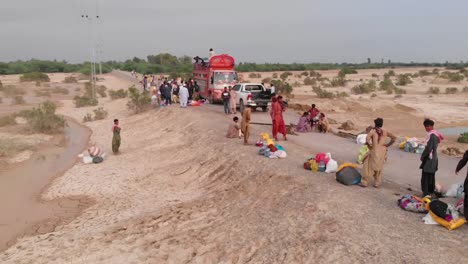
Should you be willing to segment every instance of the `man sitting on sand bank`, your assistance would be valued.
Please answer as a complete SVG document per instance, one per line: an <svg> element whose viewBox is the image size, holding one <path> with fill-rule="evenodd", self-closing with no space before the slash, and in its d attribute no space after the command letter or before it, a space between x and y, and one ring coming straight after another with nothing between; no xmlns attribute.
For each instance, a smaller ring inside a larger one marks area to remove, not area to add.
<svg viewBox="0 0 468 264"><path fill-rule="evenodd" d="M383 125L383 118L378 118L374 120L375 127L369 132L367 136L366 141L369 147L369 151L367 155L364 159L363 172L362 179L360 185L362 187L367 187L369 179L372 177L374 178L374 187L377 188L381 186L383 175L383 167L386 157L387 152L387 148L393 144L396 140L395 136L386 130L382 129ZM387 138L390 138L390 142L386 144Z"/></svg>
<svg viewBox="0 0 468 264"><path fill-rule="evenodd" d="M235 138L240 137L240 127L238 123L239 118L236 116L234 117L233 118L233 122L231 122L228 128L227 134L226 137L229 138Z"/></svg>

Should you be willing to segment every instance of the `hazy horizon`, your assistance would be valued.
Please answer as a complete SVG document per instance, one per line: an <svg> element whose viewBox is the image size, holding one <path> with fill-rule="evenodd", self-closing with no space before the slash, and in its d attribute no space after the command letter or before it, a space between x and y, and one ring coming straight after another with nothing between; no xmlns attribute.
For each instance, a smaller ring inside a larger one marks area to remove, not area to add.
<svg viewBox="0 0 468 264"><path fill-rule="evenodd" d="M211 0L186 1L116 0L99 0L100 19L95 19L96 28L95 43L101 43L102 61L115 60L120 61L135 57L144 58L148 55L167 52L179 56L208 56L208 48L214 48L217 53L228 53L234 56L238 62L297 63L319 62L326 63L357 63L366 62L368 57L374 62L386 61L401 62L456 62L468 60L468 29L466 25L468 1L456 0L448 2L415 0L411 1L397 0L389 2L370 0L342 1L335 0L321 1L294 0L276 3L263 0L252 1L240 0L228 3ZM96 15L96 0L71 0L67 1L53 0L5 0L0 11L0 18L3 28L0 61L10 61L35 59L64 60L74 63L90 60L91 38L89 22L82 18L82 14Z"/></svg>

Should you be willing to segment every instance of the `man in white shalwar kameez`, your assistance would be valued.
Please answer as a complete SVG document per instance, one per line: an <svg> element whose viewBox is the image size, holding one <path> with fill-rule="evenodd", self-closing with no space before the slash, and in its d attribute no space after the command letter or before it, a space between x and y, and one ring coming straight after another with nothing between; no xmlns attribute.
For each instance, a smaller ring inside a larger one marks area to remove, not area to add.
<svg viewBox="0 0 468 264"><path fill-rule="evenodd" d="M179 91L179 94L180 106L184 108L187 107L188 102L189 92L186 86L186 83L184 83L181 87Z"/></svg>

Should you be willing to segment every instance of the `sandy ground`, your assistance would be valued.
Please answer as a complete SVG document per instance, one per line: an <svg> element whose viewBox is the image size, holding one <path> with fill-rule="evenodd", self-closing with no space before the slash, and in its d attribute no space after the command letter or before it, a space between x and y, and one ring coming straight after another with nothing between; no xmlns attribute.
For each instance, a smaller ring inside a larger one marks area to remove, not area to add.
<svg viewBox="0 0 468 264"><path fill-rule="evenodd" d="M257 155L257 147L243 145L239 139L228 140L223 137L230 117L221 114L221 106L205 106L182 109L177 106L154 110L138 115L132 115L126 108L126 99L113 101L101 100L101 104L110 114L108 119L85 124L94 131L91 140L110 152L112 118L120 118L122 127L122 155L110 155L104 163L96 165L77 164L62 176L56 179L42 196L46 200L83 194L96 202L70 223L56 227L53 232L22 238L12 247L0 254L0 262L5 263L438 263L462 263L468 261L468 254L465 249L468 242L467 227L450 232L439 226L424 225L421 221L422 215L406 212L396 206L397 197L409 191L387 180L382 189L349 187L338 184L332 175L305 171L302 167L303 160L327 144L350 144L326 134L314 150L314 142L319 135L303 135L282 143L288 153L288 158L283 160L268 159ZM128 88L128 78L121 73L105 76L109 89ZM80 120L91 108L75 109L69 100L64 102L60 112ZM393 155L386 169L389 175L395 173ZM265 131L265 127L255 125L253 135ZM346 159L349 154L336 153L339 160ZM254 118L263 119L265 114L255 113Z"/></svg>

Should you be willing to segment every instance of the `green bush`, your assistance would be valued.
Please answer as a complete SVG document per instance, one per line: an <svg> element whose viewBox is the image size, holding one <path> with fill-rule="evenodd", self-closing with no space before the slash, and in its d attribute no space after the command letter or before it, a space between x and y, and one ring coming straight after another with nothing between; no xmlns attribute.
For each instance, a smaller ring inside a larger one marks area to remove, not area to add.
<svg viewBox="0 0 468 264"><path fill-rule="evenodd" d="M437 87L430 87L427 92L429 94L438 94L440 93L440 89Z"/></svg>
<svg viewBox="0 0 468 264"><path fill-rule="evenodd" d="M358 72L354 69L347 68L343 68L339 71L338 75L339 77L343 78L347 75L345 74L357 74Z"/></svg>
<svg viewBox="0 0 468 264"><path fill-rule="evenodd" d="M61 87L56 87L51 90L53 92L51 93L58 94L62 94L66 95L69 94L69 90L65 88Z"/></svg>
<svg viewBox="0 0 468 264"><path fill-rule="evenodd" d="M396 84L400 86L405 86L412 83L412 82L411 78L409 74L400 74L399 76L398 74L397 82Z"/></svg>
<svg viewBox="0 0 468 264"><path fill-rule="evenodd" d="M351 90L354 94L367 94L376 91L377 86L375 80L370 80L369 82L360 84L353 87Z"/></svg>
<svg viewBox="0 0 468 264"><path fill-rule="evenodd" d="M464 79L464 75L463 75L458 72L452 72L446 71L439 74L440 79L441 78L446 79L450 81L451 82L459 82L463 80Z"/></svg>
<svg viewBox="0 0 468 264"><path fill-rule="evenodd" d="M117 99L126 98L128 95L128 91L127 91L123 89L118 89L120 90L111 90L109 91L109 95L112 101L113 100Z"/></svg>
<svg viewBox="0 0 468 264"><path fill-rule="evenodd" d="M44 82L49 82L50 80L47 74L39 72L28 72L30 73L25 73L20 77L20 81L23 82L35 81Z"/></svg>
<svg viewBox="0 0 468 264"><path fill-rule="evenodd" d="M446 87L445 93L448 94L456 94L458 92L458 88L454 87L448 87L447 89Z"/></svg>
<svg viewBox="0 0 468 264"><path fill-rule="evenodd" d="M421 77L433 75L434 73L427 70L421 70L417 73L419 73L419 77L420 75Z"/></svg>
<svg viewBox="0 0 468 264"><path fill-rule="evenodd" d="M315 78L306 77L304 80L304 85L316 85L317 81Z"/></svg>
<svg viewBox="0 0 468 264"><path fill-rule="evenodd" d="M456 140L460 143L468 143L468 132L466 132L461 134L460 134L459 138Z"/></svg>
<svg viewBox="0 0 468 264"><path fill-rule="evenodd" d="M8 116L4 116L0 117L0 127L10 126L12 125L16 125L17 123L15 119L14 115L6 115Z"/></svg>
<svg viewBox="0 0 468 264"><path fill-rule="evenodd" d="M276 89L276 93L279 94L288 94L288 95L292 93L293 89L293 87L287 82L286 82L279 80L273 80L272 82L274 85Z"/></svg>
<svg viewBox="0 0 468 264"><path fill-rule="evenodd" d="M330 83L332 87L341 87L345 86L347 82L344 77L339 76L341 77L333 78L330 82Z"/></svg>
<svg viewBox="0 0 468 264"><path fill-rule="evenodd" d="M91 106L95 106L98 104L98 100L88 96L89 95L85 95L81 96L76 96L73 98L75 106L78 108L81 107Z"/></svg>
<svg viewBox="0 0 468 264"><path fill-rule="evenodd" d="M40 133L46 133L50 134L55 133L62 132L66 126L66 122L64 118L55 114L56 108L57 106L53 102L47 101L41 104L40 104L38 108L34 108L31 110L25 110L20 112L19 115L25 118L29 127L33 132Z"/></svg>
<svg viewBox="0 0 468 264"><path fill-rule="evenodd" d="M386 91L389 94L393 93L396 87L391 80L390 77L386 76L383 81L380 82L379 86L380 90Z"/></svg>
<svg viewBox="0 0 468 264"><path fill-rule="evenodd" d="M319 98L329 98L327 99L335 98L336 95L333 93L321 88L320 86L315 86L314 88L313 86L313 91L316 93Z"/></svg>
<svg viewBox="0 0 468 264"><path fill-rule="evenodd" d="M280 79L284 81L290 76L293 75L291 72L284 72L280 75Z"/></svg>
<svg viewBox="0 0 468 264"><path fill-rule="evenodd" d="M94 114L94 120L101 120L105 119L108 115L108 112L104 109L102 107L98 107L100 108L93 110Z"/></svg>
<svg viewBox="0 0 468 264"><path fill-rule="evenodd" d="M139 113L142 112L146 110L150 107L151 101L150 95L148 91L141 92L133 86L131 87L130 87L128 91L129 97L129 101L128 101L127 106L131 111L132 109L135 113Z"/></svg>
<svg viewBox="0 0 468 264"><path fill-rule="evenodd" d="M26 93L26 91L25 90L21 88L17 88L16 86L12 85L5 85L7 86L3 86L0 90L1 91L5 94L5 96L9 97L13 97L17 95L25 95Z"/></svg>
<svg viewBox="0 0 468 264"><path fill-rule="evenodd" d="M17 95L13 97L12 105L13 104L14 105L22 105L26 103L22 95Z"/></svg>
<svg viewBox="0 0 468 264"><path fill-rule="evenodd" d="M97 86L97 93L103 98L107 97L107 95L106 90L107 90L106 86L102 85L101 84L98 88Z"/></svg>
<svg viewBox="0 0 468 264"><path fill-rule="evenodd" d="M71 76L67 76L67 78L66 76L63 82L66 83L77 83L78 81L75 77Z"/></svg>

